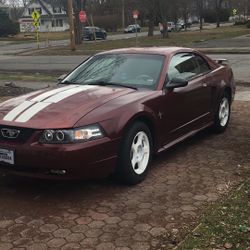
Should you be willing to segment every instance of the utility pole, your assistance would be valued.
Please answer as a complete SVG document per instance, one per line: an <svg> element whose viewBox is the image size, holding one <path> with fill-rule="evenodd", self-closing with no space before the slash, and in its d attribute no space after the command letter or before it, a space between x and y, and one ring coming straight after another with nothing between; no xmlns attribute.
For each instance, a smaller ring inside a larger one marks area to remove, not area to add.
<svg viewBox="0 0 250 250"><path fill-rule="evenodd" d="M70 46L72 51L75 51L76 47L75 42L75 35L74 26L73 13L72 0L67 0L68 10L68 14L70 30Z"/></svg>
<svg viewBox="0 0 250 250"><path fill-rule="evenodd" d="M125 28L125 2L124 1L126 0L122 0L122 25L123 31Z"/></svg>

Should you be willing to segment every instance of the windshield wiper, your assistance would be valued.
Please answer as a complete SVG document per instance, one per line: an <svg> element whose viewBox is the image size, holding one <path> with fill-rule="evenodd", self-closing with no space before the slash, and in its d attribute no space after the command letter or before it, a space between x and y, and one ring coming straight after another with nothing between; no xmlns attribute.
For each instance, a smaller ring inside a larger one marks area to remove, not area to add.
<svg viewBox="0 0 250 250"><path fill-rule="evenodd" d="M96 82L89 83L86 85L91 85L106 86L115 86L127 88L131 88L132 89L137 90L137 88L133 86L122 84L118 83L114 83L102 81L100 81Z"/></svg>

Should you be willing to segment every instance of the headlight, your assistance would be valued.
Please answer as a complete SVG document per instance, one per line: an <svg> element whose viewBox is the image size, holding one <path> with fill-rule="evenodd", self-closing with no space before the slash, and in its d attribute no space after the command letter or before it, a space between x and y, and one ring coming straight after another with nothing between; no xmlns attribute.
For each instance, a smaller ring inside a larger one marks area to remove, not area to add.
<svg viewBox="0 0 250 250"><path fill-rule="evenodd" d="M39 141L40 143L51 144L60 144L82 142L103 138L104 136L102 129L97 125L92 125L81 128L79 128L68 130L45 130L42 135Z"/></svg>

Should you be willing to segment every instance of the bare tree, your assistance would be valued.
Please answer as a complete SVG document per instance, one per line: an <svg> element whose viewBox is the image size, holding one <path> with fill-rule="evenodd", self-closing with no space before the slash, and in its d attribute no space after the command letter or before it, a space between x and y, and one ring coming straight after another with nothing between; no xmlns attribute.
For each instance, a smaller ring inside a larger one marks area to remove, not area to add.
<svg viewBox="0 0 250 250"><path fill-rule="evenodd" d="M9 0L8 3L10 7L9 14L12 21L17 22L18 22L18 21L21 16L23 12L22 2L18 0Z"/></svg>
<svg viewBox="0 0 250 250"><path fill-rule="evenodd" d="M148 9L149 13L148 14L149 19L148 36L153 36L154 34L154 26L156 18L157 13L158 11L157 6L158 8L158 4L157 0L145 0L145 4Z"/></svg>
<svg viewBox="0 0 250 250"><path fill-rule="evenodd" d="M22 0L22 5L25 7L29 4L30 0Z"/></svg>
<svg viewBox="0 0 250 250"><path fill-rule="evenodd" d="M199 18L200 24L200 30L204 29L203 28L203 19L204 5L204 1L202 0L196 0L197 10Z"/></svg>
<svg viewBox="0 0 250 250"><path fill-rule="evenodd" d="M220 27L220 15L222 7L222 2L223 4L224 0L214 0L214 5L216 12L216 21L217 27Z"/></svg>
<svg viewBox="0 0 250 250"><path fill-rule="evenodd" d="M163 27L162 34L164 39L165 38L169 38L168 26L168 22L169 14L170 9L169 9L171 5L170 0L159 0L158 6L161 19Z"/></svg>
<svg viewBox="0 0 250 250"><path fill-rule="evenodd" d="M79 19L79 14L82 9L85 10L86 8L86 4L87 0L74 0L73 3L74 20L75 34L75 43L77 44L81 44L82 42L82 25ZM53 0L58 2L56 3L58 4L68 12L67 7L67 0Z"/></svg>
<svg viewBox="0 0 250 250"><path fill-rule="evenodd" d="M190 14L191 14L193 7L193 5L194 1L192 0L179 0L179 7L180 15L182 18L184 22L185 30L187 29L188 25L188 19Z"/></svg>

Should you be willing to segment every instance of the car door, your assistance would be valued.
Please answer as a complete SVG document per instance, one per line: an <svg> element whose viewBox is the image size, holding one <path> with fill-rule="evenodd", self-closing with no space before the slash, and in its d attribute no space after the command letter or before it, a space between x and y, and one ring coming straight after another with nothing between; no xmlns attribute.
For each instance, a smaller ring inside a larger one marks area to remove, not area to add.
<svg viewBox="0 0 250 250"><path fill-rule="evenodd" d="M211 89L207 75L210 69L206 61L198 55L191 53L178 53L172 57L169 66L166 85L176 78L188 81L187 86L170 90L166 90L162 98L163 102L161 103L163 112L162 121L166 131L164 139L166 143L173 140L201 127L209 121L209 117L211 104Z"/></svg>

